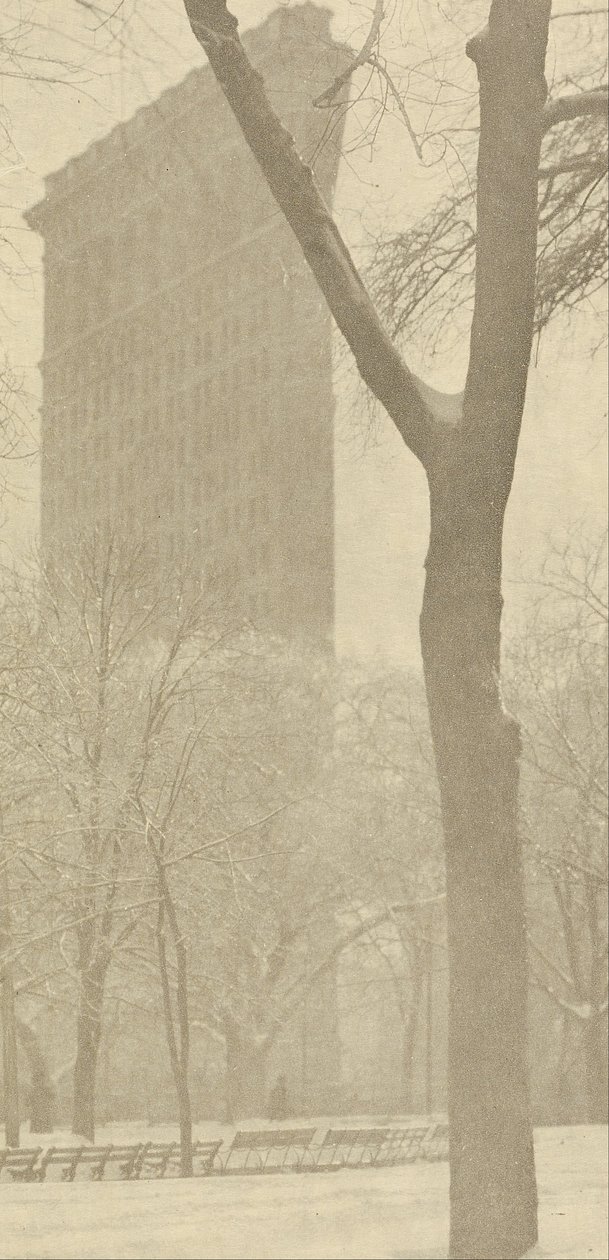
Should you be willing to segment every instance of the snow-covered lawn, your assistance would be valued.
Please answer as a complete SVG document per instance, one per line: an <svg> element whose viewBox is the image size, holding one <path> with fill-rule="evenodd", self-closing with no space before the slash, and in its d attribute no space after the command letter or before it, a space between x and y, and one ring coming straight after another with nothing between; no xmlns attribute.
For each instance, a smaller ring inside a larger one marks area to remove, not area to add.
<svg viewBox="0 0 609 1260"><path fill-rule="evenodd" d="M170 1258L208 1260L339 1260L438 1260L446 1254L448 1165L416 1163L407 1167L372 1170L342 1170L334 1174L283 1175L140 1182L0 1184L0 1255L4 1260L60 1258L116 1260ZM541 1252L554 1260L607 1260L607 1130L600 1127L541 1129L536 1135L541 1225ZM167 1131L122 1125L100 1129L97 1142L168 1137ZM216 1125L200 1126L199 1134L219 1132ZM24 1134L23 1145L30 1144L29 1135Z"/></svg>

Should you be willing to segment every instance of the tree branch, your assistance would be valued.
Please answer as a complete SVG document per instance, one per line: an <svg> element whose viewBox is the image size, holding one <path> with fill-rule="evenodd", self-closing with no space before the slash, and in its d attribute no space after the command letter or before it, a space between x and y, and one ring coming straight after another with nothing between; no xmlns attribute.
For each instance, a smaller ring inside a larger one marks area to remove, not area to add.
<svg viewBox="0 0 609 1260"><path fill-rule="evenodd" d="M542 113L547 95L544 71L551 0L493 0L486 29L468 43L466 50L478 73L480 96L480 131L477 178L476 279L469 366L464 401L464 428L468 434L479 436L493 462L482 474L488 494L488 476L492 476L492 495L497 512L501 512L510 490L521 423L534 330L538 184Z"/></svg>
<svg viewBox="0 0 609 1260"><path fill-rule="evenodd" d="M375 6L369 32L359 54L351 53L352 59L344 70L337 76L329 87L313 102L316 107L321 107L333 104L337 95L349 82L351 76L356 69L368 62L373 52L375 44L378 39L384 14L384 0L375 0Z"/></svg>
<svg viewBox="0 0 609 1260"><path fill-rule="evenodd" d="M564 96L548 102L544 108L542 116L544 135L556 124L584 116L593 116L606 117L609 105L609 94L607 85L603 85L597 89Z"/></svg>
<svg viewBox="0 0 609 1260"><path fill-rule="evenodd" d="M387 410L406 444L426 467L430 463L442 425L424 401L416 381L384 329L347 248L324 201L313 174L297 153L292 136L282 125L268 102L261 75L253 68L239 38L236 20L228 11L223 0L183 0L194 35L208 57L212 69L272 193L294 233L339 328L353 353L361 378Z"/></svg>

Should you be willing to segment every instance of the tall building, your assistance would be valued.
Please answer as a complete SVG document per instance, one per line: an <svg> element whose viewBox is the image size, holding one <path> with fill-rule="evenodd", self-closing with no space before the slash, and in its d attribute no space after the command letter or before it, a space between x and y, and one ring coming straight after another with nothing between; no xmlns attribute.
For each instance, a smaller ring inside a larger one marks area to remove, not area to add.
<svg viewBox="0 0 609 1260"><path fill-rule="evenodd" d="M292 234L276 206L208 66L201 67L46 179L46 197L27 214L29 224L44 237L45 307L42 426L41 533L43 553L50 557L75 532L105 523L120 525L129 535L146 535L165 563L187 556L219 573L243 611L283 632L327 636L332 633L334 601L333 469L333 408L329 314ZM341 114L313 108L313 101L345 65L345 53L330 40L328 11L307 4L275 12L244 40L264 76L271 99L306 159L313 161L325 197L331 200L337 172L342 127Z"/></svg>

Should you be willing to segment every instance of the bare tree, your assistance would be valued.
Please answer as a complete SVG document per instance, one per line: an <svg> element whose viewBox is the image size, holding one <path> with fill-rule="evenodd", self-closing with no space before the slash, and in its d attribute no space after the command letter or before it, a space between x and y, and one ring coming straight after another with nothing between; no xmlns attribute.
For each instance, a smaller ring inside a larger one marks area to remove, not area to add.
<svg viewBox="0 0 609 1260"><path fill-rule="evenodd" d="M477 170L475 287L469 364L464 394L445 399L415 379L384 328L310 171L299 157L289 132L281 125L240 42L236 20L219 0L184 0L187 17L272 192L294 232L368 388L382 404L428 475L431 533L421 625L421 641L431 725L440 786L446 852L450 991L449 1102L451 1133L451 1257L511 1257L523 1255L537 1238L537 1201L526 1055L527 951L518 802L520 735L517 722L505 712L500 691L502 523L512 483L535 326L539 183L542 139L548 126L560 125L565 113L548 101L544 74L551 0L492 0L487 27L467 43L466 52L478 73L480 120ZM569 106L570 115L589 113L584 94Z"/></svg>
<svg viewBox="0 0 609 1260"><path fill-rule="evenodd" d="M31 887L36 888L38 874L46 873L46 925L38 934L24 925L24 942L18 954L50 940L56 941L65 967L77 978L77 1048L74 1069L73 1130L93 1140L95 1119L95 1082L107 978L115 955L137 929L146 906L157 904L156 890L150 890L144 858L144 827L138 805L143 794L159 800L168 781L178 797L192 745L192 713L209 693L209 676L197 666L227 634L224 626L217 630L217 609L210 613L210 595L167 574L162 595L142 544L99 531L45 566L29 607L31 624L6 682L4 718L21 765L21 792L30 801L31 822L14 855ZM21 582L19 598L27 619L28 601Z"/></svg>
<svg viewBox="0 0 609 1260"><path fill-rule="evenodd" d="M510 665L525 736L524 810L532 901L530 938L533 979L563 1014L565 1043L575 1030L583 1056L587 1119L591 1122L607 1121L606 1025L607 1021L607 746L607 637L606 536L594 541L575 531L563 545L554 544L536 581L536 603L520 643L513 648Z"/></svg>
<svg viewBox="0 0 609 1260"><path fill-rule="evenodd" d="M581 13L570 11L553 28L561 55L551 84L552 98L543 111L541 160L539 167L539 235L537 257L535 328L539 334L557 314L592 309L607 281L606 173L607 169L607 111L606 12L600 9ZM434 144L442 143L450 173L449 190L420 219L400 232L387 234L377 241L369 271L371 291L394 339L416 338L433 354L443 335L453 333L457 312L471 313L474 295L476 256L476 155L478 140L477 100L464 92L460 118L440 121L439 130L421 137L424 155L432 153ZM569 41L569 64L565 67L564 46Z"/></svg>
<svg viewBox="0 0 609 1260"><path fill-rule="evenodd" d="M350 841L343 853L345 894L380 913L384 904L385 916L360 944L362 950L373 946L387 965L402 1023L402 1077L400 1085L401 1108L407 1112L413 1108L413 1071L415 1048L422 1035L423 1002L431 980L430 972L432 947L438 933L438 917L444 918L444 871L441 846L440 807L428 721L425 710L422 680L398 671L363 675L361 670L345 681L336 739L340 757L335 777L342 778L342 798L351 802Z"/></svg>

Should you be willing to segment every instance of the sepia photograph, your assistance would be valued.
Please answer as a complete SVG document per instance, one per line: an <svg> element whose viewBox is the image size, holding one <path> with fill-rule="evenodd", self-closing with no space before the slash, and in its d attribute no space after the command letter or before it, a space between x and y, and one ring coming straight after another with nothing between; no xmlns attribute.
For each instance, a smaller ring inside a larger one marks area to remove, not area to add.
<svg viewBox="0 0 609 1260"><path fill-rule="evenodd" d="M2 0L0 41L0 1260L607 1260L608 981L607 830L607 4L589 0Z"/></svg>

